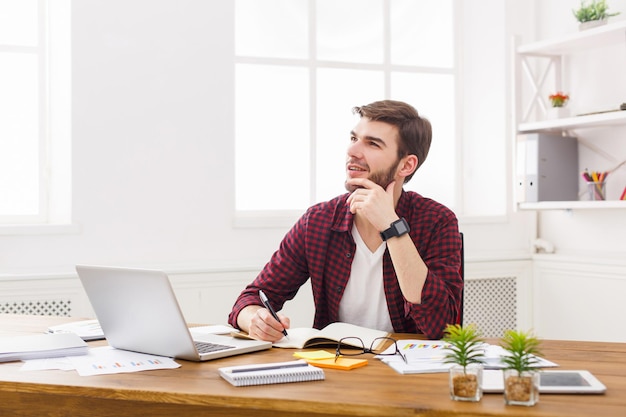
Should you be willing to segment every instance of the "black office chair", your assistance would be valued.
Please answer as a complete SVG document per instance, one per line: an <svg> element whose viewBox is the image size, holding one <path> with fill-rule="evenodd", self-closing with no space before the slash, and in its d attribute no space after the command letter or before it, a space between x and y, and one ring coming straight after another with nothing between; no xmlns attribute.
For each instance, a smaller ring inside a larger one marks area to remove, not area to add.
<svg viewBox="0 0 626 417"><path fill-rule="evenodd" d="M461 254L460 275L464 284L464 237L462 232L460 233L461 243ZM464 287L466 286L463 286L461 294L461 300L459 314L458 323L463 326L464 304Z"/></svg>

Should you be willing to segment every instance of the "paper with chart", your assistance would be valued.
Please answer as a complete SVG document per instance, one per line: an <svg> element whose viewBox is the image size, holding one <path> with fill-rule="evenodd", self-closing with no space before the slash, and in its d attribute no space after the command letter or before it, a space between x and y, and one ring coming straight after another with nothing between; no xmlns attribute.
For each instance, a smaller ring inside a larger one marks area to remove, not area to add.
<svg viewBox="0 0 626 417"><path fill-rule="evenodd" d="M173 369L181 366L171 358L128 351L113 348L109 346L102 346L104 347L91 348L88 355L68 358L80 376L84 376L136 372L141 371L161 369Z"/></svg>
<svg viewBox="0 0 626 417"><path fill-rule="evenodd" d="M383 353L390 356L378 356L376 357L401 374L428 373L447 372L453 364L444 363L444 357L446 353L446 347L450 345L441 340L399 340L397 343L399 350L407 357L407 363L398 355L389 355L395 352L395 347L392 345ZM503 369L504 366L500 358L508 353L501 346L484 343L483 345L485 357L485 369ZM537 367L541 368L559 366L555 363L539 357Z"/></svg>

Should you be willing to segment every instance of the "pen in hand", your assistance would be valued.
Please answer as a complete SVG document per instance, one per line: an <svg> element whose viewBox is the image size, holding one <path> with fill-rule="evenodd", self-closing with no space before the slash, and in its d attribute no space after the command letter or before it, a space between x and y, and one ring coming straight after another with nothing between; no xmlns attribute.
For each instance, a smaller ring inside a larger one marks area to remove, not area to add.
<svg viewBox="0 0 626 417"><path fill-rule="evenodd" d="M275 320L276 319L279 323L281 322L275 311L272 307L267 297L263 291L259 289L259 294L261 301L266 309L268 310ZM283 332L284 336L288 336L287 330L283 328Z"/></svg>

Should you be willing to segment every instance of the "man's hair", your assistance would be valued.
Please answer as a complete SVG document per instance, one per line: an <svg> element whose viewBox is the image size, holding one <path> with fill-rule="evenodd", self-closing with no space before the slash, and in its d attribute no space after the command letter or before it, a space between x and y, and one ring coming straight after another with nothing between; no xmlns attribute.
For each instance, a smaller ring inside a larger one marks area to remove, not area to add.
<svg viewBox="0 0 626 417"><path fill-rule="evenodd" d="M398 159L400 159L407 155L413 154L417 156L418 160L418 164L416 170L410 175L405 178L405 183L409 181L417 170L424 162L428 154L432 139L432 130L430 122L425 117L420 117L416 109L410 105L401 101L387 100L378 101L362 106L357 106L352 109L353 113L357 114L361 117L366 117L374 121L381 121L398 127L399 136Z"/></svg>

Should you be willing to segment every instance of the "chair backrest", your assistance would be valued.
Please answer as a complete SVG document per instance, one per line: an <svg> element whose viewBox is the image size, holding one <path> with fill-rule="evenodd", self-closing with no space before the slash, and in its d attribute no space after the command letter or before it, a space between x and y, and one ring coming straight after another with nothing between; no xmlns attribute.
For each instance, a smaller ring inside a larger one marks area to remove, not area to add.
<svg viewBox="0 0 626 417"><path fill-rule="evenodd" d="M461 300L458 320L458 324L463 325L464 305L464 291L465 287L464 278L464 237L462 232L460 233L461 243L461 252L460 275L464 284L461 293Z"/></svg>

